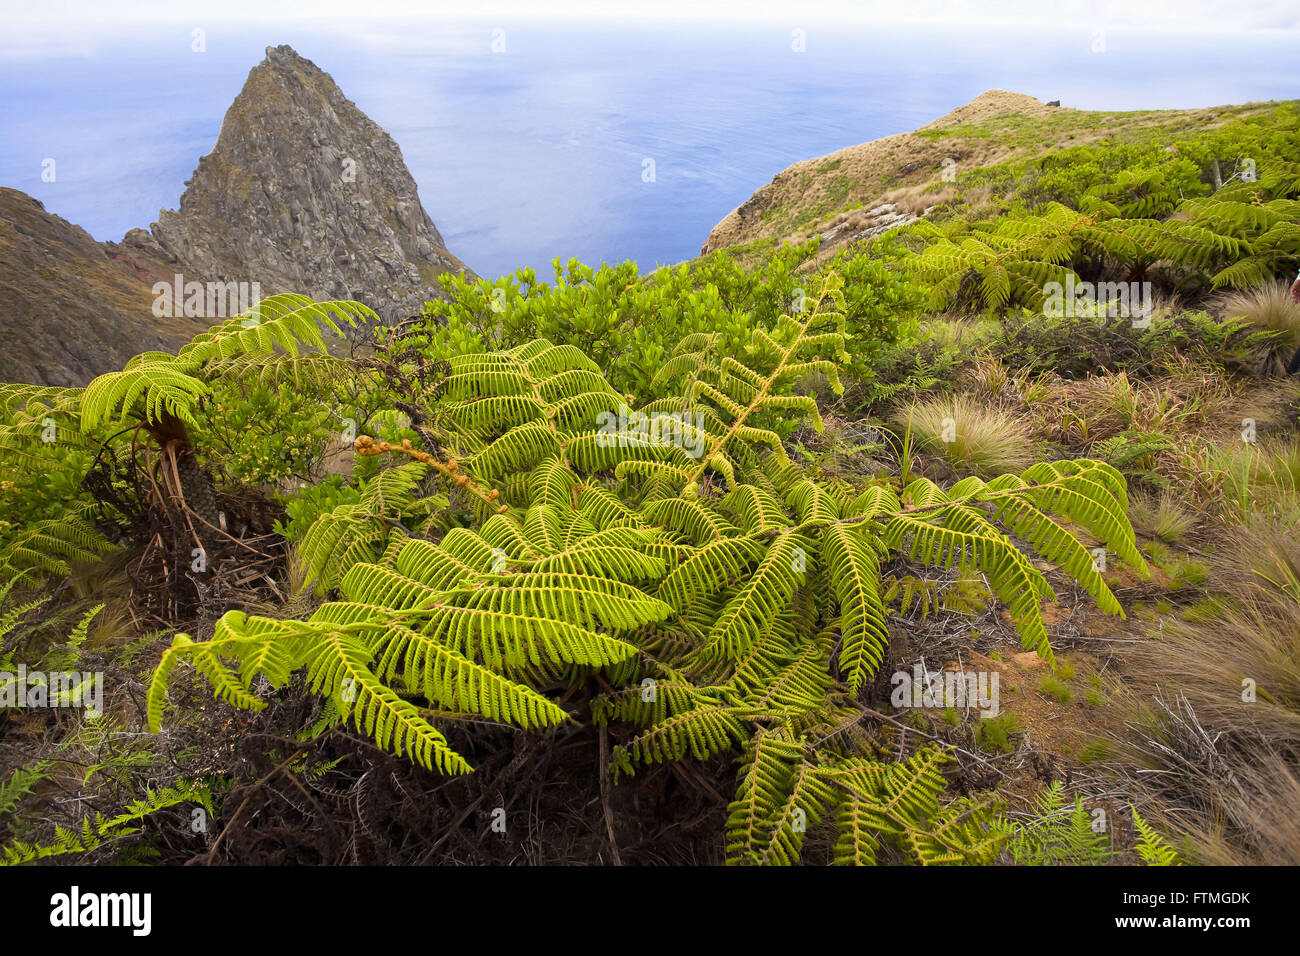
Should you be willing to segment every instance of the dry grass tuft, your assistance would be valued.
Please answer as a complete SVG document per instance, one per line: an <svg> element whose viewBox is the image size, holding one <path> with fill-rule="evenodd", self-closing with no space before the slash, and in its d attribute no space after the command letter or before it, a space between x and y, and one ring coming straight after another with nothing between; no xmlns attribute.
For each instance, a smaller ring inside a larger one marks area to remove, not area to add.
<svg viewBox="0 0 1300 956"><path fill-rule="evenodd" d="M1235 532L1218 558L1223 584L1221 613L1174 623L1136 646L1126 662L1130 688L1123 697L1134 736L1124 744L1127 755L1144 768L1133 780L1154 805L1164 824L1183 837L1197 862L1238 865L1300 863L1300 644L1300 547L1295 526L1256 519Z"/></svg>
<svg viewBox="0 0 1300 956"><path fill-rule="evenodd" d="M1198 522L1197 515L1183 507L1178 497L1167 491L1156 495L1136 495L1132 497L1129 512L1130 519L1136 530L1171 543L1179 541L1195 528Z"/></svg>
<svg viewBox="0 0 1300 956"><path fill-rule="evenodd" d="M1224 318L1240 317L1261 330L1281 333L1264 354L1264 373L1279 374L1285 371L1291 358L1300 347L1300 305L1291 300L1288 284L1270 283L1250 289L1228 293L1220 300Z"/></svg>
<svg viewBox="0 0 1300 956"><path fill-rule="evenodd" d="M892 190L881 196L882 202L893 204L898 211L916 217L922 216L930 209L943 204L953 199L959 194L950 187L935 189L930 185L922 184Z"/></svg>
<svg viewBox="0 0 1300 956"><path fill-rule="evenodd" d="M1009 472L1019 472L1035 461L1033 438L1028 427L1022 420L979 403L966 396L936 398L911 404L896 411L892 420L902 431L910 431L913 444L919 449L943 459L956 473L977 475L986 478Z"/></svg>

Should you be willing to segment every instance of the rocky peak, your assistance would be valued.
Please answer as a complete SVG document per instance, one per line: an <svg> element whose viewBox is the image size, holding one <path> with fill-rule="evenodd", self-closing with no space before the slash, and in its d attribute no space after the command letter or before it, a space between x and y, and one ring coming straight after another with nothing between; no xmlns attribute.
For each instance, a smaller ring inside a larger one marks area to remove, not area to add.
<svg viewBox="0 0 1300 956"><path fill-rule="evenodd" d="M416 312L424 301L441 295L436 276L449 271L469 271L448 250L418 196L416 186L393 139L345 97L330 76L286 45L267 48L265 60L251 70L242 90L227 111L214 150L201 158L176 210L163 210L149 235L133 230L122 244L156 257L160 253L181 263L196 280L258 283L263 295L295 290L319 298L355 298L368 304L388 319Z"/></svg>

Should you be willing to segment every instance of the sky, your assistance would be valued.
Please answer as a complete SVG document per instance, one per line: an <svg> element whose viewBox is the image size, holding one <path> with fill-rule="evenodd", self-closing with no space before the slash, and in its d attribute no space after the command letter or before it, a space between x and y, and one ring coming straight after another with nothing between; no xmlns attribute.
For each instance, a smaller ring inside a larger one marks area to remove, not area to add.
<svg viewBox="0 0 1300 956"><path fill-rule="evenodd" d="M558 17L607 18L636 17L710 19L845 20L957 24L968 22L1053 26L1169 27L1173 29L1218 32L1300 29L1300 4L1293 0L1071 0L1054 3L1049 0L767 0L654 0L653 4L612 2L608 0L482 0L467 5L461 0L371 0L360 6L356 0L314 0L309 4L284 0L224 0L220 3L185 0L49 0L20 4L6 0L3 15L7 27L40 26L55 32L70 32L89 23L178 20L220 20L357 19L360 11L365 19L412 19L426 17Z"/></svg>
<svg viewBox="0 0 1300 956"><path fill-rule="evenodd" d="M398 141L426 207L454 253L486 275L529 264L547 276L552 257L667 264L695 255L714 224L790 163L923 125L990 88L1014 90L1079 108L1109 110L1190 107L1300 96L1300 1L1204 0L1052 3L1048 0L925 0L850 2L843 0L653 0L632 5L589 0L464 2L226 0L219 4L172 0L42 0L24 5L0 13L0 183L27 192L98 239L118 240L127 229L157 221L159 209L174 208L198 158L212 149L225 111L268 44L289 43L332 75L347 96ZM499 25L509 33L508 56L496 56L489 38ZM659 164L653 188L641 178L645 156ZM47 157L58 157L58 182L43 179ZM193 55L191 34L205 36L204 56ZM1097 31L1104 31L1106 56L1094 56ZM794 56L794 32L808 39L802 56Z"/></svg>

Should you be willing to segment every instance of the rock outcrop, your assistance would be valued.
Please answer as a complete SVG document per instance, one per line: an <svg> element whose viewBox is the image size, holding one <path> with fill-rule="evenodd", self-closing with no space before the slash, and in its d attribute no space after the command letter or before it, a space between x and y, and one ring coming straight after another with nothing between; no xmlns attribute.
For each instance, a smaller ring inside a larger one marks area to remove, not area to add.
<svg viewBox="0 0 1300 956"><path fill-rule="evenodd" d="M227 111L214 150L201 159L182 196L179 210L164 210L148 235L133 230L123 243L149 256L164 255L181 263L197 280L259 283L263 294L294 290L319 298L352 298L365 302L387 319L404 317L441 292L436 277L446 271L469 271L448 250L418 196L416 186L393 139L344 96L330 76L287 46L267 48L265 60L251 70L243 89Z"/></svg>
<svg viewBox="0 0 1300 956"><path fill-rule="evenodd" d="M332 78L285 45L269 49L227 112L214 150L201 158L176 211L163 211L151 230L131 229L120 243L98 243L82 229L46 211L39 201L15 189L0 190L0 381L80 385L147 349L173 350L232 313L228 308L187 317L179 295L156 315L155 282L243 283L263 296L290 290L318 298L351 298L367 303L386 319L404 318L441 293L436 277L447 271L471 272L445 248L442 237L421 204L415 184L393 139L344 97Z"/></svg>

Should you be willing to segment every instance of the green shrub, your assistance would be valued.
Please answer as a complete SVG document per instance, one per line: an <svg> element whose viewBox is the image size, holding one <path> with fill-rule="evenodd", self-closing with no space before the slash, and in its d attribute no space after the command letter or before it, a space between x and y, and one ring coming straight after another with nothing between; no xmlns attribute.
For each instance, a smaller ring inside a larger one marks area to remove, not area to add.
<svg viewBox="0 0 1300 956"><path fill-rule="evenodd" d="M208 412L195 430L194 441L204 450L208 465L221 469L230 479L252 485L272 485L288 478L303 483L321 478L321 462L329 445L338 441L348 426L346 419L327 404L325 394L284 381L275 387L258 383L245 390L239 383L224 383L211 400ZM355 419L350 429L355 434Z"/></svg>
<svg viewBox="0 0 1300 956"><path fill-rule="evenodd" d="M881 348L911 334L921 299L917 286L886 264L880 256L842 252L816 272L800 270L816 251L817 241L745 251L723 250L686 264L639 276L635 262L593 268L572 260L563 268L556 259L554 283L540 283L530 268L500 279L471 281L449 273L440 279L451 300L426 303L427 322L422 330L426 354L442 358L492 348L509 349L541 337L574 345L606 371L611 385L641 403L654 396L653 376L684 338L703 332L715 336L719 352L753 362L753 332L774 326L781 315L807 309L818 299L825 276L833 272L844 277L845 354L841 369L851 377L866 377Z"/></svg>
<svg viewBox="0 0 1300 956"><path fill-rule="evenodd" d="M323 515L331 512L338 506L357 504L361 497L361 492L341 475L330 475L315 484L307 486L295 494L280 496L285 507L287 522L282 523L277 519L274 526L276 531L292 543L298 543L311 525Z"/></svg>
<svg viewBox="0 0 1300 956"><path fill-rule="evenodd" d="M1062 678L1054 674L1049 674L1042 677L1037 686L1037 691L1061 703L1069 703L1073 698L1072 691Z"/></svg>
<svg viewBox="0 0 1300 956"><path fill-rule="evenodd" d="M973 734L976 745L987 751L995 753L1011 753L1015 749L1010 737L1024 731L1024 726L1012 711L1004 711L993 718L982 718L974 725Z"/></svg>

